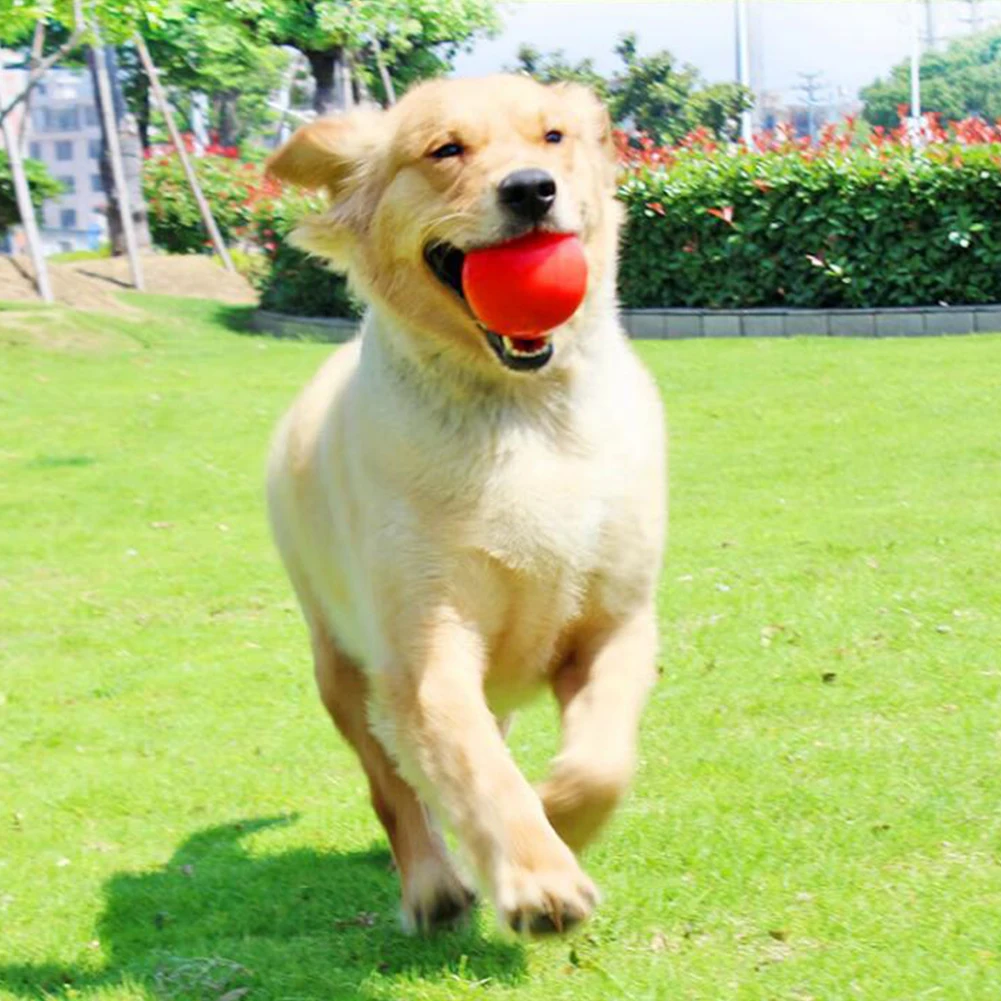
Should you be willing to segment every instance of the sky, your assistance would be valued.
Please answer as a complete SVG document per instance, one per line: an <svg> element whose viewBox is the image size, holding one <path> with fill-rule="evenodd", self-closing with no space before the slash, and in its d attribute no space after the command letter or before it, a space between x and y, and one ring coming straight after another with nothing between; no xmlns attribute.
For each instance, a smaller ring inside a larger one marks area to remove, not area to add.
<svg viewBox="0 0 1001 1001"><path fill-rule="evenodd" d="M735 78L734 4L729 0L653 0L642 2L608 0L527 0L506 4L505 26L499 38L477 42L474 52L458 57L456 75L471 76L498 71L513 64L519 44L527 42L544 51L561 49L573 60L591 56L601 72L612 72L618 60L612 52L617 36L629 30L637 33L641 53L667 48L682 60L695 64L709 81ZM754 89L778 91L789 96L801 81L800 72L819 72L828 88L843 88L848 96L909 56L912 36L911 3L907 0L751 0L754 52L752 59L758 70ZM939 42L968 32L970 4L961 0L932 0L933 25ZM1001 1L983 0L977 5L983 25L1001 22ZM924 32L925 3L916 5Z"/></svg>

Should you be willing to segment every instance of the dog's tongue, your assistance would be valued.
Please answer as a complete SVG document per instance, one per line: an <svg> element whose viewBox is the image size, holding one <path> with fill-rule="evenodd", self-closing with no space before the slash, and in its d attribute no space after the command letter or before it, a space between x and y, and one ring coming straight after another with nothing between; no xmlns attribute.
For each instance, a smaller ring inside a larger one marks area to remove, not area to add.
<svg viewBox="0 0 1001 1001"><path fill-rule="evenodd" d="M465 256L462 273L463 292L474 314L488 329L508 337L527 349L541 349L545 342L541 335L567 321L579 307L585 295L587 282L587 265L580 239L571 234L533 233L505 243L469 252Z"/></svg>

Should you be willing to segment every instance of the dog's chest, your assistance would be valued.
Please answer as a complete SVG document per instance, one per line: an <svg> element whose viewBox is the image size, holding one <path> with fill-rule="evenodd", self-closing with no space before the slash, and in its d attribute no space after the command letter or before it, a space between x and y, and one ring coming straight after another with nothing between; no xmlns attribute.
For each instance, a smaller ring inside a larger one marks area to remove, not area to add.
<svg viewBox="0 0 1001 1001"><path fill-rule="evenodd" d="M592 456L558 451L551 443L528 436L511 435L484 470L480 487L471 496L465 521L465 542L523 579L571 587L593 570L609 505L608 488L601 461Z"/></svg>

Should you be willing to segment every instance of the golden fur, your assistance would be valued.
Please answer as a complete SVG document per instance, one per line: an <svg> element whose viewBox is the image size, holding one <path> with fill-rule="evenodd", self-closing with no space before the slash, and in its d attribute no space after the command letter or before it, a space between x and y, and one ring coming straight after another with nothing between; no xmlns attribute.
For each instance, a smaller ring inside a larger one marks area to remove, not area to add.
<svg viewBox="0 0 1001 1001"><path fill-rule="evenodd" d="M301 225L295 240L343 268L370 306L358 339L333 354L280 423L270 460L268 494L274 535L311 631L317 680L324 703L363 763L401 875L405 921L423 930L460 914L473 899L465 877L446 849L435 818L453 829L474 877L509 925L529 931L561 930L588 916L598 895L575 856L606 820L632 777L638 719L655 674L656 638L654 599L666 520L663 417L656 390L619 329L614 293L618 217L608 116L589 92L576 86L545 87L521 76L422 84L387 112L363 111L306 125L269 161L275 177L330 192L330 211ZM443 240L464 249L496 243L510 235L496 195L499 180L523 167L543 167L557 179L558 197L544 228L580 235L589 265L588 294L574 317L553 333L554 357L539 372L511 372L499 362L463 301L432 274L422 253L429 241ZM535 791L517 769L504 742L502 720L548 684L562 706L563 744L547 780ZM428 154L447 142L461 142L464 155L437 160ZM557 146L543 139L554 128L565 134Z"/></svg>

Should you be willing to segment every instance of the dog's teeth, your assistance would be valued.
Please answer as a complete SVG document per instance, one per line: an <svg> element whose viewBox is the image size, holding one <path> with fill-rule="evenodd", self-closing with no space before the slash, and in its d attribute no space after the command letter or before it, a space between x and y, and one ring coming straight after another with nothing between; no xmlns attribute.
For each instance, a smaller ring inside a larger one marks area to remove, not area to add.
<svg viewBox="0 0 1001 1001"><path fill-rule="evenodd" d="M545 352L548 346L548 340L542 339L541 345L538 349L532 350L524 350L518 346L518 343L505 336L501 336L506 351L513 356L520 357L535 357Z"/></svg>

